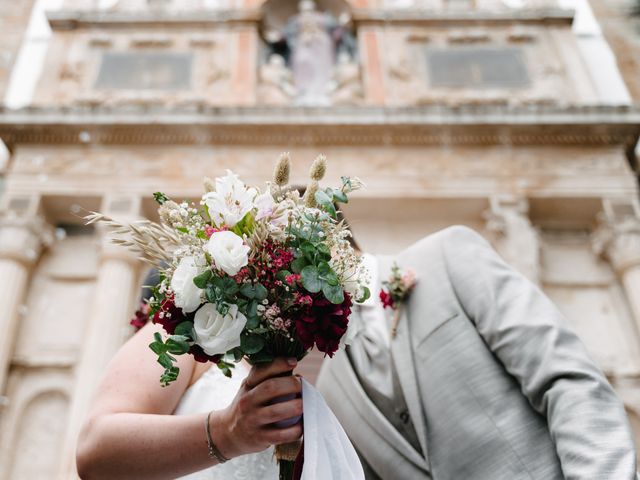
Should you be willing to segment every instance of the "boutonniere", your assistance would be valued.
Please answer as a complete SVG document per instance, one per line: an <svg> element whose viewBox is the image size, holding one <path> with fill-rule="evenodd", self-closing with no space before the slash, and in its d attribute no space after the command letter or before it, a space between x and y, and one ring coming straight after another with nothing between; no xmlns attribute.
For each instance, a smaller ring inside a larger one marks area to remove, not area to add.
<svg viewBox="0 0 640 480"><path fill-rule="evenodd" d="M406 300L414 287L416 283L416 273L411 269L407 269L403 273L398 265L394 263L389 280L382 282L383 287L380 292L380 297L384 308L390 308L394 310L394 314L391 331L391 338L395 338L403 304Z"/></svg>

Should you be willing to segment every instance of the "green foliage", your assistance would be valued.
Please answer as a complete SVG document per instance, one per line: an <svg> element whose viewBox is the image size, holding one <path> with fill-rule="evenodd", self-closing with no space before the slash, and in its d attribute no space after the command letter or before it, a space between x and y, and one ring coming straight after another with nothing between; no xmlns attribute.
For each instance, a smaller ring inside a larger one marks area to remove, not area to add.
<svg viewBox="0 0 640 480"><path fill-rule="evenodd" d="M185 353L189 350L188 337L184 335L170 335L165 342L157 331L154 335L154 340L149 346L152 351L158 356L157 361L164 369L163 373L160 380L163 387L168 385L172 382L176 380L179 373L179 367L173 365L176 359L172 355L180 355Z"/></svg>
<svg viewBox="0 0 640 480"><path fill-rule="evenodd" d="M232 369L236 367L233 364L224 360L220 360L216 365L222 372L225 376L230 378L232 375Z"/></svg>
<svg viewBox="0 0 640 480"><path fill-rule="evenodd" d="M246 332L241 335L241 343L240 347L245 354L248 355L255 354L261 351L265 345L265 340L263 336L251 333L246 333Z"/></svg>
<svg viewBox="0 0 640 480"><path fill-rule="evenodd" d="M207 270L202 273L198 275L193 278L193 282L198 288L202 289L206 288L209 281L212 277L213 276L213 272L211 270Z"/></svg>
<svg viewBox="0 0 640 480"><path fill-rule="evenodd" d="M252 212L249 212L230 230L242 238L244 234L248 235L252 234L255 227L255 220Z"/></svg>
<svg viewBox="0 0 640 480"><path fill-rule="evenodd" d="M158 204L162 205L166 202L169 201L169 197L168 197L164 194L161 192L155 192L153 193L154 199Z"/></svg>

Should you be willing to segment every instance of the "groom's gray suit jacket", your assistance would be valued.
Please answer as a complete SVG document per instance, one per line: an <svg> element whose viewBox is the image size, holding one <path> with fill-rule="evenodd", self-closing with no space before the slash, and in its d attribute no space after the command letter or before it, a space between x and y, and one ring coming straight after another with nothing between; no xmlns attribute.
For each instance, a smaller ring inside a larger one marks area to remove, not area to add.
<svg viewBox="0 0 640 480"><path fill-rule="evenodd" d="M348 352L342 352L324 363L317 384L365 462L383 479L484 480L554 480L558 479L609 480L630 480L636 478L635 446L624 408L605 378L558 310L537 287L504 263L484 239L467 227L452 227L427 237L394 258L380 258L380 278L387 278L392 261L415 270L419 279L401 318L397 337L391 341L391 353L421 448L419 453L389 422L363 390Z"/></svg>

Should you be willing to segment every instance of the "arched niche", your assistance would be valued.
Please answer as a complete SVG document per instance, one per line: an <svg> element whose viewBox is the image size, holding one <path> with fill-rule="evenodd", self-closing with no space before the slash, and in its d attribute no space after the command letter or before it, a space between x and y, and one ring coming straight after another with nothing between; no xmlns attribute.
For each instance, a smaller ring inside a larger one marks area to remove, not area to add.
<svg viewBox="0 0 640 480"><path fill-rule="evenodd" d="M13 443L14 451L20 453L11 456L11 464L8 478L38 480L46 480L52 478L59 467L62 456L60 448L63 443L68 414L69 402L67 395L59 390L41 392L30 400L25 406L19 417Z"/></svg>
<svg viewBox="0 0 640 480"><path fill-rule="evenodd" d="M295 0L267 0L262 3L260 9L262 16L262 25L263 31L270 29L275 29L280 30L284 28L288 20L298 13L299 2ZM331 13L335 18L339 18L345 14L351 15L352 7L349 1L342 0L315 0L316 6L319 11Z"/></svg>
<svg viewBox="0 0 640 480"><path fill-rule="evenodd" d="M303 0L299 1L283 0L267 0L261 7L260 35L262 42L259 61L259 88L258 95L260 103L279 105L293 104L314 106L358 103L362 96L361 79L357 48L356 31L351 12L351 6L346 0Z"/></svg>

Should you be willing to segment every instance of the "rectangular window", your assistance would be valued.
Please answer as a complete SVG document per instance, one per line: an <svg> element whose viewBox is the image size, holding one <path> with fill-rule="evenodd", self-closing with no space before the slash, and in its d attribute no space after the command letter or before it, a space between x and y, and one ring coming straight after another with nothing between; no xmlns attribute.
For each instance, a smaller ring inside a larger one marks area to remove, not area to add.
<svg viewBox="0 0 640 480"><path fill-rule="evenodd" d="M151 53L109 52L104 54L102 60L95 88L127 90L180 90L189 89L191 85L192 55L180 53Z"/></svg>
<svg viewBox="0 0 640 480"><path fill-rule="evenodd" d="M432 50L427 51L427 64L431 87L438 87L506 88L519 88L528 86L530 82L523 53L518 48L463 47L458 49Z"/></svg>

